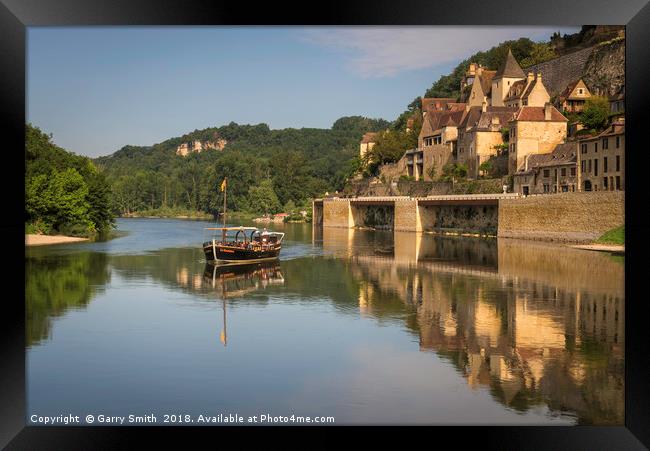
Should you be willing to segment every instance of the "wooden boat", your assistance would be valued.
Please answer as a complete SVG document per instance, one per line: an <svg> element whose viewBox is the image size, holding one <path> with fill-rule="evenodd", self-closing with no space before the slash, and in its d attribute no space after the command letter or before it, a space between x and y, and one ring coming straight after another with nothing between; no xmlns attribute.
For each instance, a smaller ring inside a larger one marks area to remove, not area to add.
<svg viewBox="0 0 650 451"><path fill-rule="evenodd" d="M284 233L276 232L271 232L254 227L241 227L222 227L206 228L205 231L213 231L213 238L203 241L203 248L206 261L215 263L244 264L273 260L278 258L281 250ZM221 232L221 240L218 236L219 231Z"/></svg>

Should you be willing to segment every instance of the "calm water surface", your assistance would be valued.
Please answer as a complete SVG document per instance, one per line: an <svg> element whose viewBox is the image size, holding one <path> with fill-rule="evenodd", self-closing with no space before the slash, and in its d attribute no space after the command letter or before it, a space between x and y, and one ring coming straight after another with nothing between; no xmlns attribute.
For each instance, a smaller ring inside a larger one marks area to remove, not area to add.
<svg viewBox="0 0 650 451"><path fill-rule="evenodd" d="M163 414L205 414L334 416L337 424L624 424L624 266L621 258L554 245L499 239L452 238L404 233L317 229L305 224L276 225L273 229L287 233L279 263L225 270L207 265L200 247L206 221L122 219L117 224L127 235L111 241L26 248L27 372L27 419L32 415L157 415L159 423Z"/></svg>

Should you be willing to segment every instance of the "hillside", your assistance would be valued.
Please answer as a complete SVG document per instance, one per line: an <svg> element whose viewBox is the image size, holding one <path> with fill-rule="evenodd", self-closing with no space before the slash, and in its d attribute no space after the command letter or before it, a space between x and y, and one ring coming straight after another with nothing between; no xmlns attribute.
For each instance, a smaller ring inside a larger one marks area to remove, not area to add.
<svg viewBox="0 0 650 451"><path fill-rule="evenodd" d="M354 171L359 142L364 132L384 129L390 125L386 120L355 116L338 119L330 129L317 129L311 128L272 130L266 124L240 125L233 122L224 126L198 130L149 146L126 146L111 155L94 159L112 185L115 212L126 214L147 209L178 208L215 214L222 210L222 196L217 188L224 178L228 177L228 209L259 212L259 202L274 205L271 209L278 211L285 206L302 205L312 196L342 188L344 181ZM190 153L185 157L175 154L179 145L193 141L213 141L220 138L227 142L223 150L211 149ZM264 180L271 180L272 190L263 189L264 196L259 200L259 188Z"/></svg>

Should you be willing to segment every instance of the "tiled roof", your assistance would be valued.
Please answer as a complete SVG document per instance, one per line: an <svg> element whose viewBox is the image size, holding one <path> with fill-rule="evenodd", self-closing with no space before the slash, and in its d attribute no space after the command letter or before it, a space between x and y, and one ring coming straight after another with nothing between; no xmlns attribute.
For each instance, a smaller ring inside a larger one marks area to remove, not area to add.
<svg viewBox="0 0 650 451"><path fill-rule="evenodd" d="M521 121L545 121L544 107L523 106L525 107L521 107L514 120ZM551 122L557 122L568 121L555 107L551 106Z"/></svg>
<svg viewBox="0 0 650 451"><path fill-rule="evenodd" d="M432 130L436 131L446 126L456 126L462 122L463 118L466 113L464 107L463 109L440 111L433 111L427 114L427 119L430 123Z"/></svg>
<svg viewBox="0 0 650 451"><path fill-rule="evenodd" d="M447 109L446 105L450 103L455 103L457 99L453 98L422 98L421 104L423 112L428 111L443 110Z"/></svg>
<svg viewBox="0 0 650 451"><path fill-rule="evenodd" d="M511 50L509 49L504 63L498 70L493 78L497 79L505 77L510 78L526 78L526 76L512 54Z"/></svg>
<svg viewBox="0 0 650 451"><path fill-rule="evenodd" d="M576 162L576 143L573 142L558 144L551 153L541 154L532 154L527 157L528 170L524 170L525 164L517 173L517 175L524 175L532 173L536 169L555 166L571 164Z"/></svg>
<svg viewBox="0 0 650 451"><path fill-rule="evenodd" d="M488 107L487 111L481 114L477 124L477 130L486 130L490 129L493 124L493 120L498 120L498 124L501 128L507 126L508 121L512 120L517 111L517 108L510 108L506 111L500 109L499 111L491 111L492 107ZM509 108L507 107L499 107L502 108Z"/></svg>
<svg viewBox="0 0 650 451"><path fill-rule="evenodd" d="M491 84L494 77L496 73L496 71L483 70L479 78L480 84L481 82L481 87L485 96L489 96L491 92Z"/></svg>

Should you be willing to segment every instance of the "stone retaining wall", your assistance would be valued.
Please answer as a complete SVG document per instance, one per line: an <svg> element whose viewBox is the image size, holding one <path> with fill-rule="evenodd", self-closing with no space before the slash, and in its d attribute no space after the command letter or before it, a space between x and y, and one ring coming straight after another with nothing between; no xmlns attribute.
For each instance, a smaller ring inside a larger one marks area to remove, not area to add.
<svg viewBox="0 0 650 451"><path fill-rule="evenodd" d="M503 237L546 240L569 242L589 242L601 236L604 232L624 224L625 220L624 209L624 191L604 192L577 192L531 196L520 199L504 199L499 201L498 218L498 236Z"/></svg>

